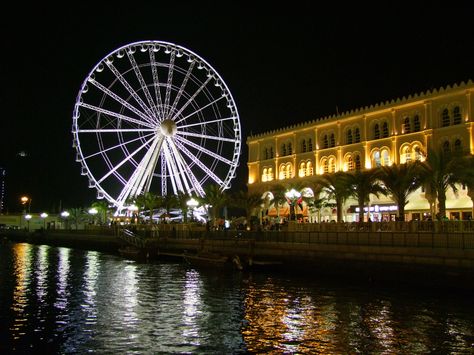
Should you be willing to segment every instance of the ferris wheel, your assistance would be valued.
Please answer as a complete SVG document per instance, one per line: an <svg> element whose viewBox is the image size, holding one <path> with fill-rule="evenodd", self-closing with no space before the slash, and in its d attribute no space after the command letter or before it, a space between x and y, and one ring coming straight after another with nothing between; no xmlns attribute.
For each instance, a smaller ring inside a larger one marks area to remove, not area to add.
<svg viewBox="0 0 474 355"><path fill-rule="evenodd" d="M89 187L97 189L97 199L105 198L120 211L125 208L128 200L148 191L162 195L184 193L196 196L204 196L204 185L209 184L218 184L222 190L228 189L237 169L241 148L241 130L237 107L227 86L219 74L202 58L188 49L175 44L159 41L140 41L123 46L108 54L94 66L82 84L74 106L72 131L77 163L81 163L81 174L87 176Z"/></svg>

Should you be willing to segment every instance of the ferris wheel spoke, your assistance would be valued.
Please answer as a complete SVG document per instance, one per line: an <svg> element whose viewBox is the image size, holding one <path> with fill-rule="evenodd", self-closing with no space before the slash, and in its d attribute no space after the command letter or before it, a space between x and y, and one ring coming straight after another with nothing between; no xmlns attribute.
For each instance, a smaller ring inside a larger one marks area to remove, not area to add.
<svg viewBox="0 0 474 355"><path fill-rule="evenodd" d="M157 110L156 106L150 93L148 87L138 66L134 57L131 53L127 51L127 55L134 71L148 102L149 108L150 106L154 114L154 117L158 120L159 118L159 114Z"/></svg>
<svg viewBox="0 0 474 355"><path fill-rule="evenodd" d="M190 181L191 186L193 186L200 196L204 196L205 194L204 190L198 180L195 176L187 163L180 153L175 143L172 139L168 139L169 145L171 146L175 156L181 167L183 172L183 176L187 176ZM188 194L191 194L192 190L187 183L186 185Z"/></svg>
<svg viewBox="0 0 474 355"><path fill-rule="evenodd" d="M151 135L152 134L146 134L148 135L141 136L125 142L119 144L108 148L103 150L100 150L97 152L84 157L83 159L86 160L98 155L102 154L115 149L124 147L128 144L147 137Z"/></svg>
<svg viewBox="0 0 474 355"><path fill-rule="evenodd" d="M147 122L141 121L121 114L108 110L99 107L84 103L80 103L81 106L88 109L105 114L106 115L115 117L128 122L136 124L142 126L153 128L153 125L152 125Z"/></svg>
<svg viewBox="0 0 474 355"><path fill-rule="evenodd" d="M128 102L123 99L101 84L92 78L89 82L91 83L106 94L114 99L125 107L127 108L152 125L154 124L147 115L137 109Z"/></svg>
<svg viewBox="0 0 474 355"><path fill-rule="evenodd" d="M200 159L193 154L183 145L178 141L175 142L180 149L189 159L203 170L209 177L213 179L215 183L216 183L222 186L223 182L215 173L202 163Z"/></svg>
<svg viewBox="0 0 474 355"><path fill-rule="evenodd" d="M182 183L181 185L183 188L182 192L187 191L185 192L190 193L191 192L190 183L187 178L188 176L185 168L184 167L185 163L183 162L182 158L178 152L175 145L173 144L171 139L167 139L167 143L171 153L175 162L175 166L176 166L179 173L178 177L179 176Z"/></svg>
<svg viewBox="0 0 474 355"><path fill-rule="evenodd" d="M168 78L166 86L165 103L165 114L168 115L169 113L169 108L168 110L169 105L170 97L171 96L172 82L174 68L175 56L175 51L172 51L169 66L168 74Z"/></svg>
<svg viewBox="0 0 474 355"><path fill-rule="evenodd" d="M175 109L177 104L181 97L184 91L184 89L190 77L195 64L195 61L192 61L187 71L180 88L173 102L170 112L174 112Z"/></svg>
<svg viewBox="0 0 474 355"><path fill-rule="evenodd" d="M100 183L106 179L106 178L112 174L119 168L124 164L130 160L134 156L142 149L150 143L154 138L148 140L133 152L124 159L118 164L114 167L97 182Z"/></svg>
<svg viewBox="0 0 474 355"><path fill-rule="evenodd" d="M120 193L118 199L120 201L126 201L129 197L136 196L141 193L148 180L152 177L154 168L156 164L156 158L159 154L160 147L163 141L163 136L158 136L154 138L153 142L147 152L142 159L138 165L130 178L124 185L124 187Z"/></svg>
<svg viewBox="0 0 474 355"><path fill-rule="evenodd" d="M176 133L183 136L189 136L206 139L216 140L226 142L236 143L240 140L234 138L234 139L216 136L212 136L201 134L189 132L181 131L178 130Z"/></svg>
<svg viewBox="0 0 474 355"><path fill-rule="evenodd" d="M180 119L175 121L176 125L177 124L182 121L196 114L210 106L215 104L224 97L222 97L222 96L218 98L217 99L212 101L204 106L203 106L197 110L184 117Z"/></svg>
<svg viewBox="0 0 474 355"><path fill-rule="evenodd" d="M172 158L166 142L163 146L163 150L165 157L166 162L168 171L170 172L170 178L172 185L174 193L175 195L179 191L183 191L179 178L178 172L174 163L174 161Z"/></svg>
<svg viewBox="0 0 474 355"><path fill-rule="evenodd" d="M181 114L186 108L189 104L191 104L200 92L205 88L212 78L212 76L208 76L206 80L196 91L172 118L174 120L181 115Z"/></svg>
<svg viewBox="0 0 474 355"><path fill-rule="evenodd" d="M219 119L204 121L190 124L184 125L180 125L179 128L187 128L191 127L198 126L208 125L212 123L221 123L222 121L233 120L234 120L238 117L234 116L230 116L232 117L228 117Z"/></svg>
<svg viewBox="0 0 474 355"><path fill-rule="evenodd" d="M178 136L174 137L184 144L188 145L216 159L225 163L225 164L232 165L232 161L229 160L205 148L191 141L190 141Z"/></svg>
<svg viewBox="0 0 474 355"><path fill-rule="evenodd" d="M149 51L151 69L152 69L153 84L154 86L155 94L157 101L158 108L159 114L160 112L159 118L162 119L165 115L163 108L163 105L161 96L160 83L157 69L157 65L154 52L152 48L150 48Z"/></svg>
<svg viewBox="0 0 474 355"><path fill-rule="evenodd" d="M156 129L124 129L120 128L118 129L80 129L76 132L81 133L115 133L134 132L156 132Z"/></svg>
<svg viewBox="0 0 474 355"><path fill-rule="evenodd" d="M145 103L118 70L110 61L106 61L106 63L109 68L126 89L139 105L146 113L149 117L154 117L154 113L152 112L151 108L146 105ZM129 55L128 52L127 50L127 55Z"/></svg>
<svg viewBox="0 0 474 355"><path fill-rule="evenodd" d="M161 155L160 153L161 164L160 162L161 168L161 188L162 196L168 195L167 194L167 181L166 177L167 173L166 166L165 156L162 151Z"/></svg>

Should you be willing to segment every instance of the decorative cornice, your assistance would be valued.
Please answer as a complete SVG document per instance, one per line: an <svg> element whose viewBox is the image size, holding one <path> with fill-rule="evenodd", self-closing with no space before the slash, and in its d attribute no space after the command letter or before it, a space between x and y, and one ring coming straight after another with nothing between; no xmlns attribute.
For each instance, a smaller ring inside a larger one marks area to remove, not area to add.
<svg viewBox="0 0 474 355"><path fill-rule="evenodd" d="M342 119L357 115L366 114L375 110L376 111L393 108L393 107L424 99L428 99L438 95L445 95L463 89L474 89L474 84L472 80L468 80L466 84L463 80L460 84L447 85L446 87L441 87L437 89L423 91L419 93L411 94L406 97L398 98L378 103L372 105L349 110L341 113L322 117L305 122L294 124L290 126L278 128L274 130L252 135L247 138L247 141L286 132L290 133L294 130L313 126L317 123L334 119Z"/></svg>

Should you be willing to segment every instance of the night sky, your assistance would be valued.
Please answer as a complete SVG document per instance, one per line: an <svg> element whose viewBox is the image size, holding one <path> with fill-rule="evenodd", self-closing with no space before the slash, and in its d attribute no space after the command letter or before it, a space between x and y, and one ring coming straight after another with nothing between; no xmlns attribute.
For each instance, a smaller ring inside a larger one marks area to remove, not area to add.
<svg viewBox="0 0 474 355"><path fill-rule="evenodd" d="M140 40L155 40L171 42L187 48L204 58L223 78L235 99L240 116L243 138L241 163L234 189L245 187L247 154L246 138L250 135L341 112L474 78L474 18L468 5L445 5L441 8L430 3L428 12L422 7L385 4L376 8L348 8L344 2L324 9L314 1L291 2L292 8L275 6L276 2L269 2L267 6L245 6L237 2L196 2L170 6L153 0L152 5L130 2L127 6L114 4L89 6L72 4L62 8L41 4L28 5L4 14L1 24L2 36L1 76L2 88L0 97L2 110L0 145L0 165L7 169L6 192L6 210L13 212L20 209L19 198L23 193L32 196L32 211L54 211L63 208L87 206L95 200L95 191L87 188L87 179L80 175L80 166L75 160L71 130L73 108L80 85L94 65L108 53L123 45Z"/></svg>

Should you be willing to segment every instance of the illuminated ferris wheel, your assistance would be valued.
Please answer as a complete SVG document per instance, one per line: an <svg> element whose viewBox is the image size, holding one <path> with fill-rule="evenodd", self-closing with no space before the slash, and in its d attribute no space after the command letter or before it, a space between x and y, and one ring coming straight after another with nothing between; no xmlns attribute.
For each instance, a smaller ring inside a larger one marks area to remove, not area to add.
<svg viewBox="0 0 474 355"><path fill-rule="evenodd" d="M239 116L233 97L220 75L203 59L189 50L175 44L158 41L142 41L126 45L110 53L95 65L82 84L74 106L72 132L77 162L81 163L81 174L88 177L89 187L97 189L97 198L105 198L122 211L129 199L148 191L163 195L176 194L180 191L190 195L203 196L205 184L218 184L222 190L229 188L237 167L241 149L241 132Z"/></svg>

